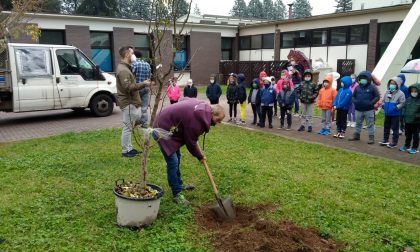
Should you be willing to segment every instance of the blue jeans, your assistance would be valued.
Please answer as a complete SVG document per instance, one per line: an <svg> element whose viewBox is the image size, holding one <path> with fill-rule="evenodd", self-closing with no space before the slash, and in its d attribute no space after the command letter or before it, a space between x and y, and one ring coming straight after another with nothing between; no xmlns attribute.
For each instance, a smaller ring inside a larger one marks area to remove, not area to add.
<svg viewBox="0 0 420 252"><path fill-rule="evenodd" d="M367 128L369 136L373 136L375 131L374 121L375 119L374 114L374 110L364 111L360 111L356 110L355 112L356 118L356 123L355 134L356 134L360 135L362 127L363 122L364 118L366 120Z"/></svg>
<svg viewBox="0 0 420 252"><path fill-rule="evenodd" d="M167 165L167 175L168 183L171 188L173 196L175 197L176 196L182 191L183 187L183 182L181 176L180 170L181 154L179 149L175 152L172 154L168 156L165 152L161 146L159 142L157 142L160 148L161 152L163 155ZM157 136L153 133L153 138L157 141Z"/></svg>

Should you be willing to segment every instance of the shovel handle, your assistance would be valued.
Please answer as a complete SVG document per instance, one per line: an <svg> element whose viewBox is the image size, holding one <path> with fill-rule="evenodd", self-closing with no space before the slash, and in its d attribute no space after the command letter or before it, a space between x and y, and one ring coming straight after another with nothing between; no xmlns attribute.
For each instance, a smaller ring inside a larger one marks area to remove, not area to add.
<svg viewBox="0 0 420 252"><path fill-rule="evenodd" d="M205 168L207 174L209 178L210 182L212 186L212 189L216 196L217 197L219 197L218 191L212 175L210 171L206 161L204 160L202 160L202 162Z"/></svg>

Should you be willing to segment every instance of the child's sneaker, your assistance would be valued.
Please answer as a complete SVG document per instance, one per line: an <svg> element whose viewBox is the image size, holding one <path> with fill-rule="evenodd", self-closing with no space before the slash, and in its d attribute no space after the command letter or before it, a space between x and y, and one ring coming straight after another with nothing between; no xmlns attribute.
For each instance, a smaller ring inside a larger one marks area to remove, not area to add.
<svg viewBox="0 0 420 252"><path fill-rule="evenodd" d="M312 126L308 126L308 132L312 132Z"/></svg>
<svg viewBox="0 0 420 252"><path fill-rule="evenodd" d="M386 146L389 148L393 148L397 147L397 144L393 143L391 143Z"/></svg>
<svg viewBox="0 0 420 252"><path fill-rule="evenodd" d="M351 123L350 121L348 122L347 123L347 127L350 127Z"/></svg>
<svg viewBox="0 0 420 252"><path fill-rule="evenodd" d="M291 130L291 126L288 126L286 129L286 131L290 131Z"/></svg>
<svg viewBox="0 0 420 252"><path fill-rule="evenodd" d="M279 129L283 129L285 127L282 125L277 128Z"/></svg>
<svg viewBox="0 0 420 252"><path fill-rule="evenodd" d="M407 147L405 145L401 147L400 146L399 151L407 151Z"/></svg>
<svg viewBox="0 0 420 252"><path fill-rule="evenodd" d="M179 205L190 206L191 204L191 202L187 200L183 194L181 193L180 192L177 196L173 197L173 201L177 204Z"/></svg>
<svg viewBox="0 0 420 252"><path fill-rule="evenodd" d="M305 126L301 125L297 131L304 131L305 130Z"/></svg>
<svg viewBox="0 0 420 252"><path fill-rule="evenodd" d="M333 135L334 138L338 138L340 134L341 133L337 133Z"/></svg>
<svg viewBox="0 0 420 252"><path fill-rule="evenodd" d="M407 152L410 154L415 154L419 152L418 150L411 148L412 149L408 149Z"/></svg>
<svg viewBox="0 0 420 252"><path fill-rule="evenodd" d="M317 133L323 135L326 129L324 128L322 129Z"/></svg>
<svg viewBox="0 0 420 252"><path fill-rule="evenodd" d="M350 127L355 128L356 127L356 123L354 122L352 122L350 126Z"/></svg>
<svg viewBox="0 0 420 252"><path fill-rule="evenodd" d="M384 140L381 142L379 142L379 145L384 146L388 146L390 143L388 141Z"/></svg>
<svg viewBox="0 0 420 252"><path fill-rule="evenodd" d="M231 117L228 121L228 122L232 122L232 118Z"/></svg>
<svg viewBox="0 0 420 252"><path fill-rule="evenodd" d="M322 133L320 134L323 135L330 135L331 134L329 129L324 129L326 130Z"/></svg>
<svg viewBox="0 0 420 252"><path fill-rule="evenodd" d="M344 133L340 133L338 137L338 138L343 139L345 138L345 134Z"/></svg>

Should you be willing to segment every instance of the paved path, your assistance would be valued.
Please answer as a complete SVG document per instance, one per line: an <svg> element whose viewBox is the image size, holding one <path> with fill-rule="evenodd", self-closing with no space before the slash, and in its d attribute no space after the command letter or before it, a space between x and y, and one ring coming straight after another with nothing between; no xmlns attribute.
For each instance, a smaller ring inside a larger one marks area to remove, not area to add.
<svg viewBox="0 0 420 252"><path fill-rule="evenodd" d="M82 131L109 128L116 128L121 127L121 122L122 114L118 106L110 117L93 117L88 109L82 113L76 113L71 110L64 110L24 113L4 113L0 112L0 143L43 137L61 134L67 132L78 132ZM391 149L386 147L382 147L377 144L371 145L366 144L367 138L366 130L362 131L361 141L355 142L351 142L346 139L336 139L331 136L322 136L315 133L321 128L319 118L314 118L314 132L312 133L295 131L299 127L298 117L292 117L292 131L278 130L279 122L277 117L273 123L274 128L270 129L266 128L262 129L251 125L252 113L250 106L247 106L247 124L239 127L247 128L252 130L268 132L288 138L302 140L307 142L316 143L366 154L415 164L420 166L420 154L410 155L404 152L399 152L397 148ZM383 127L377 127L376 134L376 143L382 139ZM224 98L221 101L221 105L225 107L227 112L228 107ZM348 129L347 137L351 136L354 129ZM400 140L400 144L404 141L405 137L401 135ZM227 114L226 121L230 117ZM335 124L332 128L335 129Z"/></svg>

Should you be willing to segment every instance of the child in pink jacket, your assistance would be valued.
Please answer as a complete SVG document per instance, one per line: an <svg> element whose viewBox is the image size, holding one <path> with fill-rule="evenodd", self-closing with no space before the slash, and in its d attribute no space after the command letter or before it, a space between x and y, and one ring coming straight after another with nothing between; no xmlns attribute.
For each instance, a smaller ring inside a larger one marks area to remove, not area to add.
<svg viewBox="0 0 420 252"><path fill-rule="evenodd" d="M283 88L283 84L284 80L288 80L289 86L291 90L294 90L294 85L292 79L290 77L289 71L287 70L283 70L281 73L281 79L279 79L276 85L276 94L279 94L280 92Z"/></svg>
<svg viewBox="0 0 420 252"><path fill-rule="evenodd" d="M171 104L176 103L177 103L180 97L181 92L179 87L177 83L177 77L173 77L172 81L171 79L167 91L167 95L169 98Z"/></svg>

